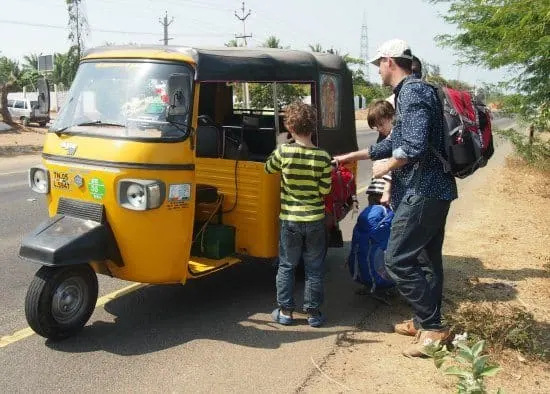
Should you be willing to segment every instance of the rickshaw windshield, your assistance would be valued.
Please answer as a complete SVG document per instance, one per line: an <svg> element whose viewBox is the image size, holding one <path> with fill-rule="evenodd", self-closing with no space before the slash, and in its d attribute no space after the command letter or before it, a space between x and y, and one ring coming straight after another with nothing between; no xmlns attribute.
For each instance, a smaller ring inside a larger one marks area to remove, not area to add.
<svg viewBox="0 0 550 394"><path fill-rule="evenodd" d="M96 61L81 64L71 88L58 116L50 131L120 138L164 140L183 139L189 135L189 111L192 99L192 70L187 65L149 62L109 61ZM169 77L174 74L182 74L189 75L189 85L178 95L179 105L182 105L183 113L179 112L177 122L168 122L167 111L169 101L167 84Z"/></svg>

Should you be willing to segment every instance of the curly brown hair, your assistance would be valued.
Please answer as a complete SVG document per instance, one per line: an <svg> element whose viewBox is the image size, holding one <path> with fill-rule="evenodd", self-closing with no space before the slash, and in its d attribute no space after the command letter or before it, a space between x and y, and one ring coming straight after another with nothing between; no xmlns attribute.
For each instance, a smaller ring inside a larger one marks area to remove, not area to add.
<svg viewBox="0 0 550 394"><path fill-rule="evenodd" d="M285 118L284 125L289 131L297 135L306 136L311 134L317 130L317 113L315 107L304 103L300 101L295 101L285 108Z"/></svg>

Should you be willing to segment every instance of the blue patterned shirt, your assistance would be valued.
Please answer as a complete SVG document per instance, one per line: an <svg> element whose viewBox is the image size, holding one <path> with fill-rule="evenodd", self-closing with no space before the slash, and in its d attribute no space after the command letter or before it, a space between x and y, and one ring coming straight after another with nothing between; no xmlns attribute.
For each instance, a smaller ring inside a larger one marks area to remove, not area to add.
<svg viewBox="0 0 550 394"><path fill-rule="evenodd" d="M420 195L430 198L450 201L457 198L457 188L455 179L452 174L444 172L443 165L430 148L430 145L445 157L443 126L443 116L440 102L433 87L410 76L399 83L394 90L396 101L396 118L392 132L388 138L370 147L369 151L371 159L376 160L391 157L409 160L406 165L392 172L392 205L396 210L402 199L410 195ZM409 80L416 81L404 84Z"/></svg>

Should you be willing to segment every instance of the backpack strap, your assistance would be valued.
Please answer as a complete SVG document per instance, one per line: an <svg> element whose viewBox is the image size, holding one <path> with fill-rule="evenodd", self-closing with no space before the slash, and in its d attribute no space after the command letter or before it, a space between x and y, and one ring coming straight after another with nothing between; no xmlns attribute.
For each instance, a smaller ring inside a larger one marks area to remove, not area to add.
<svg viewBox="0 0 550 394"><path fill-rule="evenodd" d="M406 79L401 89L405 86L414 83L421 83L430 86L434 91L439 101L441 108L442 116L444 120L443 111L444 113L444 104L447 99L444 91L437 86L431 83L422 80L417 78ZM443 155L430 143L428 138L428 147L434 154L442 164L444 172L447 173L451 171L451 167L449 161L443 157ZM396 98L396 112L399 118L401 116L400 107L400 100L399 98L400 94L398 94ZM451 133L452 134L464 127L464 120L460 116L461 122L461 126L456 127ZM420 178L419 174L416 184L416 188L417 188Z"/></svg>

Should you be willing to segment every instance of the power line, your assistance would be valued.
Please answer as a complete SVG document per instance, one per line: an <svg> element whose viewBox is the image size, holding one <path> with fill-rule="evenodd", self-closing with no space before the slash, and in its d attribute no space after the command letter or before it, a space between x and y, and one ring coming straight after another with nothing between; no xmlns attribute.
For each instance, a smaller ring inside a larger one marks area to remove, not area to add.
<svg viewBox="0 0 550 394"><path fill-rule="evenodd" d="M48 28L63 30L67 30L67 26L55 25L39 23L33 23L20 21L4 20L0 19L0 23L15 25L19 25L26 26ZM145 35L158 36L158 32L131 31L105 29L93 28L89 27L91 31L104 33L123 34L128 34ZM190 37L200 37L204 36L217 37L225 37L227 34L198 34L194 35L178 34L178 35Z"/></svg>

